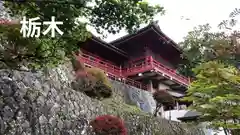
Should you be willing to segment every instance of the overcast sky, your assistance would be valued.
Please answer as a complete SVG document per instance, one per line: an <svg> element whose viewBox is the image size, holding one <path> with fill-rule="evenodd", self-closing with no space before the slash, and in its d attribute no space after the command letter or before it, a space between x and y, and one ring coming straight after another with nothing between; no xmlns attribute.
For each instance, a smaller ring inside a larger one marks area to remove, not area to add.
<svg viewBox="0 0 240 135"><path fill-rule="evenodd" d="M228 18L230 12L234 9L240 6L240 0L148 0L150 3L162 5L165 9L167 13L163 16L158 16L154 19L159 21L159 25L163 32L166 34L175 41L178 42L182 41L184 36L186 36L187 32L193 29L193 27L202 24L210 23L211 26L216 28L217 25L223 20ZM125 32L122 32L116 35L110 35L105 39L103 40L109 41L113 40L122 36L126 34ZM186 20L186 18L188 18L191 20ZM184 18L181 17L183 16Z"/></svg>

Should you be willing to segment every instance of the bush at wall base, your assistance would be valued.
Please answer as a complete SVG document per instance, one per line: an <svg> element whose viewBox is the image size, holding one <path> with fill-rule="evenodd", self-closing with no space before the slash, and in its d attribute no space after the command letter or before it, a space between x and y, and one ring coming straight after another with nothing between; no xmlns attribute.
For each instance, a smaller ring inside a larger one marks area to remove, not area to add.
<svg viewBox="0 0 240 135"><path fill-rule="evenodd" d="M96 117L93 121L90 122L91 127L92 125L93 130L96 134L97 135L127 135L127 131L123 120L115 116L109 115L104 115Z"/></svg>
<svg viewBox="0 0 240 135"><path fill-rule="evenodd" d="M112 96L112 88L110 83L107 77L104 73L104 72L99 69L95 68L89 68L91 69L86 69L77 71L76 74L76 79L72 84L72 88L78 91L82 91L83 92L87 95L92 98L95 98L100 100L106 98L108 98Z"/></svg>

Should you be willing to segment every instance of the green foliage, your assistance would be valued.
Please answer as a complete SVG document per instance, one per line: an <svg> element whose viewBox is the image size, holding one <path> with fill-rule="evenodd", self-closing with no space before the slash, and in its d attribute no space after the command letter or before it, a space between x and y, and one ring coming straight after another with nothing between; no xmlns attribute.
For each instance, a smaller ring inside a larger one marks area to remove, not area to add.
<svg viewBox="0 0 240 135"><path fill-rule="evenodd" d="M105 29L109 31L107 32L114 33L119 32L121 29L125 27L131 33L141 26L140 25L140 24L145 23L149 23L157 13L163 12L163 8L158 5L154 6L150 6L148 3L141 0L96 0L96 7L89 14L93 15L90 19L91 23L95 26L101 26L102 29ZM100 31L100 28L96 30Z"/></svg>
<svg viewBox="0 0 240 135"><path fill-rule="evenodd" d="M188 91L188 96L184 99L195 103L191 108L196 110L203 113L202 120L211 122L213 127L219 128L220 127L224 127L225 133L230 132L239 132L236 130L230 130L228 129L239 128L239 113L235 113L239 110L239 71L233 67L239 63L240 53L240 45L238 41L237 41L240 36L239 31L235 31L234 28L236 25L237 20L236 16L240 14L237 9L231 13L229 20L225 20L219 25L221 28L225 28L225 30L230 30L230 34L216 32L218 33L211 32L211 28L208 24L206 25L201 25L189 33L181 44L184 50L184 54L189 61L183 64L179 65L179 70L182 74L196 78L195 81L191 83L191 86ZM219 61L217 62L211 62L213 61ZM237 133L231 133L234 135Z"/></svg>
<svg viewBox="0 0 240 135"><path fill-rule="evenodd" d="M185 74L183 75L194 77L195 75L193 71L192 72L192 68L194 68L203 62L214 60L218 60L222 62L235 65L237 63L237 59L233 52L234 52L235 44L233 44L230 37L224 33L218 33L211 32L211 28L208 23L205 25L201 25L195 28L194 29L194 30L189 32L187 36L185 37L184 41L180 43L180 44L184 51L184 56L187 57L188 61L186 63L179 65L179 69L180 73Z"/></svg>
<svg viewBox="0 0 240 135"><path fill-rule="evenodd" d="M16 67L15 62L16 62L20 59L22 59L23 55L21 54L26 54L31 55L32 50L34 50L33 46L29 45L30 44L34 44L34 41L28 40L25 39L20 36L19 30L20 30L18 25L14 25L11 27L6 26L8 25L0 25L0 45L1 43L0 50L0 61L4 63L13 67ZM10 42L10 41L14 41L15 42Z"/></svg>
<svg viewBox="0 0 240 135"><path fill-rule="evenodd" d="M8 67L14 68L18 68L20 65L24 65L29 67L32 68L38 68L45 67L46 65L50 67L53 67L63 62L58 60L64 60L66 56L68 56L69 55L71 51L75 51L72 47L73 50L63 50L64 48L63 47L66 41L61 41L57 39L41 38L42 39L32 38L23 38L21 34L20 33L20 27L19 25L15 25L7 26L1 25L0 28L1 33L0 36L0 44L2 45L0 48L0 61L5 63ZM71 46L66 47L66 48L70 47L71 49ZM77 47L75 47L76 51Z"/></svg>
<svg viewBox="0 0 240 135"><path fill-rule="evenodd" d="M232 43L233 46L230 48L232 55L236 58L234 59L239 60L240 58L240 41L239 43L240 36L239 25L240 27L239 22L240 12L240 8L236 8L229 14L229 18L225 20L224 20L219 24L219 28L224 30L225 31L230 31L228 32L232 34L230 36ZM236 62L240 63L240 61L238 61Z"/></svg>
<svg viewBox="0 0 240 135"><path fill-rule="evenodd" d="M194 69L196 76L196 81L192 82L187 92L187 96L183 99L187 101L193 102L191 109L195 110L202 113L203 115L201 118L202 121L210 122L212 127L217 128L222 127L228 129L240 128L240 88L240 75L239 70L231 66L228 66L219 62L209 61L211 62L204 63Z"/></svg>
<svg viewBox="0 0 240 135"><path fill-rule="evenodd" d="M111 88L111 85L105 73L101 70L97 68L91 67L93 68L87 68L86 71L88 75L92 76L95 82L101 82L108 87Z"/></svg>
<svg viewBox="0 0 240 135"><path fill-rule="evenodd" d="M105 99L102 101L104 105L108 106L109 107L113 110L115 110L115 113L124 112L132 113L137 114L147 115L138 107L133 105L129 105L123 102L116 100L116 98L111 98L109 99Z"/></svg>
<svg viewBox="0 0 240 135"><path fill-rule="evenodd" d="M75 56L74 58L73 56L71 60L74 71L81 71L85 70L85 67L83 63L78 60L77 56L80 55L81 55L81 51L78 51L78 54L74 54Z"/></svg>
<svg viewBox="0 0 240 135"><path fill-rule="evenodd" d="M101 70L97 68L87 68L86 71L89 76L89 79L91 79L92 90L88 91L86 91L84 92L88 95L91 95L97 98L97 99L108 98L112 95L112 88L110 83L105 73Z"/></svg>
<svg viewBox="0 0 240 135"><path fill-rule="evenodd" d="M100 34L104 29L111 33L119 32L122 29L126 29L131 32L137 29L143 23L148 23L152 20L154 15L164 12L163 8L157 5L156 6L152 6L147 3L140 0L67 0L47 0L49 1L33 2L22 1L20 2L4 2L4 6L9 14L14 18L21 20L24 15L27 19L31 18L40 17L40 22L46 21L50 21L51 16L55 16L57 21L63 21L63 25L59 25L60 30L61 30L65 33L61 36L57 34L55 38L52 38L48 35L45 36L41 35L40 38L30 38L24 39L20 33L20 27L10 26L7 28L1 26L0 44L4 44L4 47L1 47L1 53L0 58L1 62L6 62L9 67L13 65L17 67L25 62L26 65L31 67L38 68L49 66L54 66L61 63L66 57L72 57L72 52L78 50L80 46L76 45L81 41L84 41L92 35L87 31L86 26L89 25L95 28ZM41 26L41 29L45 29L47 26ZM88 21L79 21L84 19ZM2 54L6 52L7 56Z"/></svg>

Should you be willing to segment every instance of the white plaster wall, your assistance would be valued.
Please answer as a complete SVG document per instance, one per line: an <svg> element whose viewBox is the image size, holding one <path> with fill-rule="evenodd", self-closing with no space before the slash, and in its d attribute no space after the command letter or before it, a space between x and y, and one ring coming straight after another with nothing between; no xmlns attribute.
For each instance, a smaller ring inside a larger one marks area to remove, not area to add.
<svg viewBox="0 0 240 135"><path fill-rule="evenodd" d="M181 117L182 117L186 114L187 110L171 110L167 111L164 111L162 118L163 116L164 118L169 119L169 116L171 116L171 120L176 121L180 121L176 118Z"/></svg>
<svg viewBox="0 0 240 135"><path fill-rule="evenodd" d="M176 118L181 117L185 115L186 112L187 114L187 110L171 110L169 111L164 111L164 112L162 117L166 119L169 119L169 114L171 115L171 119L172 121L176 121L181 122ZM202 126L205 133L205 135L213 135L217 132L212 131L214 130L208 129L206 127L207 123L202 123L201 126ZM223 132L220 132L216 135L223 135Z"/></svg>

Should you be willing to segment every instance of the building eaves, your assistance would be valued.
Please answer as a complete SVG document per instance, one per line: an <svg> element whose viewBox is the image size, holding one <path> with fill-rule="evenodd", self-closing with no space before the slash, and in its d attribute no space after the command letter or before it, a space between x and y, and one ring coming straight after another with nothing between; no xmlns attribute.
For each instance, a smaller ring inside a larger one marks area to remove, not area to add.
<svg viewBox="0 0 240 135"><path fill-rule="evenodd" d="M113 46L110 44L99 38L92 34L91 40L93 40L93 41L98 43L107 48L115 52L120 54L125 57L128 57L128 54L124 51L114 46Z"/></svg>
<svg viewBox="0 0 240 135"><path fill-rule="evenodd" d="M150 30L152 30L167 42L169 43L175 48L181 52L182 52L182 50L176 42L175 42L165 34L162 31L156 21L154 22L153 22L145 27L136 32L137 33L132 34L128 34L115 40L110 42L110 44L114 45L112 46L117 46L117 45L127 41L137 36L141 35Z"/></svg>

